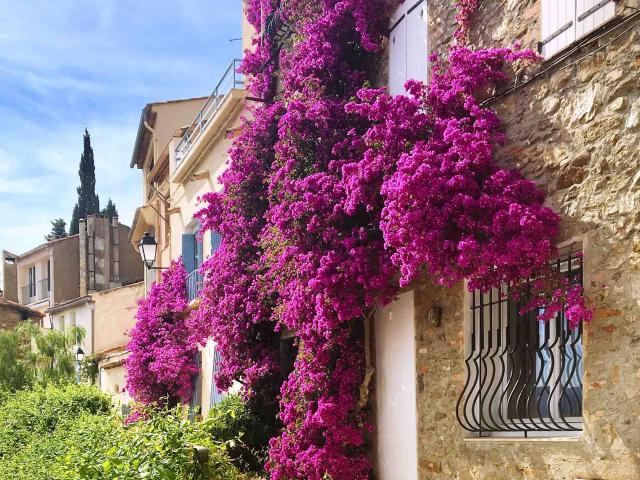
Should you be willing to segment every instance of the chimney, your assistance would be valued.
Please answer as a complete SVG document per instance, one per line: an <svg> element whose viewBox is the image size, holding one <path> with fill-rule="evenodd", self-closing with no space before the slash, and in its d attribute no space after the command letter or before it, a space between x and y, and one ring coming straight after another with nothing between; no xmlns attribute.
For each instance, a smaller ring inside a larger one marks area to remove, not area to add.
<svg viewBox="0 0 640 480"><path fill-rule="evenodd" d="M83 297L87 295L88 287L87 283L88 281L88 268L87 261L88 263L87 232L87 225L85 219L79 219L79 249L80 271L80 296Z"/></svg>
<svg viewBox="0 0 640 480"><path fill-rule="evenodd" d="M112 247L111 249L112 255L111 259L112 263L112 281L115 285L113 286L120 286L119 265L120 260L119 237L119 221L118 216L114 216L111 223L112 233L111 237L112 241Z"/></svg>
<svg viewBox="0 0 640 480"><path fill-rule="evenodd" d="M4 298L15 302L19 302L18 295L18 287L17 270L18 256L6 251L2 251L2 263L4 283Z"/></svg>

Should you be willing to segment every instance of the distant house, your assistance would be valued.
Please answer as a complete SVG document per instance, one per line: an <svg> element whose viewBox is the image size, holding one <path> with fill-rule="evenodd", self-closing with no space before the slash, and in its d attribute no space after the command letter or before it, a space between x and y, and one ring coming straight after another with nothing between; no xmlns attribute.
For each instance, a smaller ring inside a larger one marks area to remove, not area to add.
<svg viewBox="0 0 640 480"><path fill-rule="evenodd" d="M44 316L43 313L23 305L13 302L2 297L0 297L0 329L9 329L14 327L21 323L30 321L38 324Z"/></svg>
<svg viewBox="0 0 640 480"><path fill-rule="evenodd" d="M82 327L87 334L81 345L84 354L100 356L103 368L105 361L104 350L115 349L125 350L126 344L125 333L132 325L136 300L143 296L143 266L138 253L128 240L130 233L130 227L119 223L118 217L108 218L101 215L90 215L79 223L79 234L47 242L21 255L3 252L3 262L5 301L39 315L38 319L42 328L55 330L63 332L73 327ZM124 380L114 380L113 384L107 381L100 385L106 392L119 393ZM99 381L104 378L103 372L99 371ZM108 295L101 295L102 292L114 292Z"/></svg>

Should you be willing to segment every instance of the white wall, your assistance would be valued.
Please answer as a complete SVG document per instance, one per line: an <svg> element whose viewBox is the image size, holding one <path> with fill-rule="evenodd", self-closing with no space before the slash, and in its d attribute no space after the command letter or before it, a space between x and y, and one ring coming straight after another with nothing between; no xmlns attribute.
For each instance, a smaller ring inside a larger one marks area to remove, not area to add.
<svg viewBox="0 0 640 480"><path fill-rule="evenodd" d="M402 294L395 302L379 310L375 317L375 361L376 377L377 474L378 480L418 480L417 459L416 375L415 348L414 293L410 291Z"/></svg>

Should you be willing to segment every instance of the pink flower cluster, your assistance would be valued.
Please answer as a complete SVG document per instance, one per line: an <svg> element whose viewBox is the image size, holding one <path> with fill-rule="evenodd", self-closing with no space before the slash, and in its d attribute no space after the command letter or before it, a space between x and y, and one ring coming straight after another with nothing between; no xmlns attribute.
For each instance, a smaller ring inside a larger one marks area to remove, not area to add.
<svg viewBox="0 0 640 480"><path fill-rule="evenodd" d="M400 284L407 285L426 268L434 278L447 286L468 278L470 288L486 289L502 283L515 284L544 270L556 253L553 241L558 232L559 216L543 205L544 193L517 171L499 168L494 161L494 148L505 141L497 114L481 106L477 98L508 78L505 69L515 62L535 61L533 52L504 49L474 50L456 46L445 61L435 58L430 86L408 82L409 96L390 97L381 89L362 88L370 77L370 68L388 30L389 6L387 0L289 0L248 0L246 9L248 19L260 33L278 16L287 21L296 33L289 47L279 50L268 34L259 35L241 67L250 80L249 90L262 101L252 108L231 151L230 165L220 179L225 191L204 196L205 206L197 215L204 228L220 232L223 244L201 268L206 278L200 308L187 321L192 341L203 343L212 336L217 342L223 359L217 383L223 388L242 381L247 395L268 404L280 392L281 435L271 440L268 468L272 480L365 480L371 471L365 443L368 429L359 390L365 376L363 320L375 307L393 300ZM278 359L280 330L294 330L300 351L288 378ZM554 284L570 304L566 311L574 323L589 317L580 292ZM467 29L476 0L459 0L461 29ZM553 290L541 289L535 300L543 306L553 302Z"/></svg>
<svg viewBox="0 0 640 480"><path fill-rule="evenodd" d="M187 304L185 279L187 274L180 260L172 263L170 269L162 272L162 281L153 285L145 298L139 301L135 325L130 334L130 340L127 347L130 353L126 360L127 380L127 390L134 399L145 404L186 403L190 400L193 388L193 377L200 372L194 357L198 351L196 344L190 341L190 337L184 317Z"/></svg>

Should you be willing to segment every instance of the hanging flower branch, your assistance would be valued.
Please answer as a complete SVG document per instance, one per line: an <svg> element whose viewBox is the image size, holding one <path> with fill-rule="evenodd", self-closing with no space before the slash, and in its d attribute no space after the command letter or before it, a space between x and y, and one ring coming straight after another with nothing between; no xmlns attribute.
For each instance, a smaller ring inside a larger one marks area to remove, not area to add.
<svg viewBox="0 0 640 480"><path fill-rule="evenodd" d="M162 272L162 282L153 285L145 298L139 301L135 326L130 333L131 338L127 347L130 353L126 360L127 380L127 390L134 399L142 403L161 406L167 403L171 406L189 401L193 390L193 378L200 372L194 358L198 350L196 345L190 341L184 313L188 304L186 296L186 273L181 260L172 263L170 269Z"/></svg>

